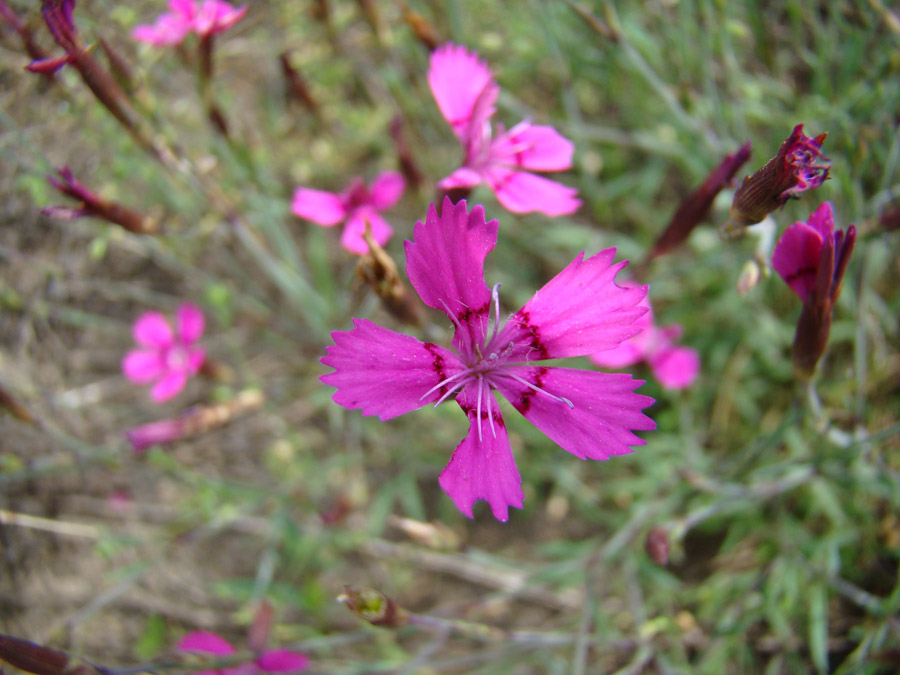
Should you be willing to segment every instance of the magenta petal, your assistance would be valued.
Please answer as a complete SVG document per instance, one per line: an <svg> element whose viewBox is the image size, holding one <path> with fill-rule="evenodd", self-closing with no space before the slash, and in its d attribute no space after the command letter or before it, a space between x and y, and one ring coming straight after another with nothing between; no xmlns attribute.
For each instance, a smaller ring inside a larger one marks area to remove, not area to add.
<svg viewBox="0 0 900 675"><path fill-rule="evenodd" d="M562 171L571 168L574 149L573 143L562 136L551 126L534 126L524 121L496 140L491 145L491 158L496 161L506 163L533 171Z"/></svg>
<svg viewBox="0 0 900 675"><path fill-rule="evenodd" d="M654 376L664 388L676 390L688 387L695 381L700 369L700 358L696 350L686 347L672 347L662 350L651 359L650 363Z"/></svg>
<svg viewBox="0 0 900 675"><path fill-rule="evenodd" d="M219 0L204 0L204 1L194 20L194 29L201 35L211 35L223 32L230 28L243 17L247 10L246 6L235 8L230 3Z"/></svg>
<svg viewBox="0 0 900 675"><path fill-rule="evenodd" d="M331 334L336 344L327 348L328 355L321 359L322 363L335 369L335 372L322 376L321 381L338 389L333 396L335 402L349 409L362 409L362 415L376 415L386 420L437 401L442 394L441 390L427 393L441 381L463 369L458 356L447 349L400 334L363 319L354 319L354 329L350 331L336 331Z"/></svg>
<svg viewBox="0 0 900 675"><path fill-rule="evenodd" d="M467 390L456 399L469 418L470 426L468 435L459 445L439 478L439 485L453 500L459 510L469 518L473 517L472 507L477 500L484 500L488 502L495 518L504 522L508 520L508 507L522 508L524 497L521 487L521 479L514 460L505 426L494 395L485 390L482 397L483 405L480 422L477 416L477 396Z"/></svg>
<svg viewBox="0 0 900 675"><path fill-rule="evenodd" d="M142 346L162 349L170 347L174 342L173 332L166 318L160 312L147 312L140 316L133 326L132 330L135 341Z"/></svg>
<svg viewBox="0 0 900 675"><path fill-rule="evenodd" d="M809 297L815 286L820 253L823 245L823 237L817 229L803 222L798 222L787 228L775 246L772 257L772 266L803 302Z"/></svg>
<svg viewBox="0 0 900 675"><path fill-rule="evenodd" d="M457 135L462 138L467 128L479 97L493 78L492 72L484 62L479 59L475 53L470 53L465 47L447 43L431 53L428 77L429 85L442 114Z"/></svg>
<svg viewBox="0 0 900 675"><path fill-rule="evenodd" d="M192 25L190 20L176 14L164 13L158 17L154 25L137 25L132 32L133 39L156 46L167 46L176 44L181 42L191 30Z"/></svg>
<svg viewBox="0 0 900 675"><path fill-rule="evenodd" d="M446 197L443 203L442 214L439 218L433 204L429 206L425 223L417 222L414 229L414 241L405 242L408 275L411 283L425 304L445 312L452 321L474 332L470 344L483 341L475 338L486 331L491 294L484 280L484 260L496 243L499 225L497 220L485 221L483 206L477 205L469 213L464 200L455 205Z"/></svg>
<svg viewBox="0 0 900 675"><path fill-rule="evenodd" d="M635 337L627 340L615 348L599 352L589 355L590 361L602 367L613 369L617 369L629 366L640 362L644 357L644 352L636 343L640 336Z"/></svg>
<svg viewBox="0 0 900 675"><path fill-rule="evenodd" d="M201 310L195 305L189 303L185 303L178 307L176 315L176 328L179 337L183 345L190 345L197 341L203 334L205 325L205 319Z"/></svg>
<svg viewBox="0 0 900 675"><path fill-rule="evenodd" d="M164 402L176 396L184 387L187 381L187 372L180 370L167 372L151 389L151 397L158 403Z"/></svg>
<svg viewBox="0 0 900 675"><path fill-rule="evenodd" d="M440 180L436 185L443 190L450 190L456 188L466 188L473 187L483 182L483 177L478 171L465 167L461 167L448 176Z"/></svg>
<svg viewBox="0 0 900 675"><path fill-rule="evenodd" d="M380 246L384 246L389 240L393 233L393 228L377 212L370 208L361 208L356 211L348 221L344 228L341 239L341 245L350 252L359 255L369 254L369 248L362 235L368 222L373 238Z"/></svg>
<svg viewBox="0 0 900 675"><path fill-rule="evenodd" d="M182 437L184 430L184 424L178 419L164 419L133 428L126 431L126 437L132 445L133 451L138 452L144 450L152 445L170 443Z"/></svg>
<svg viewBox="0 0 900 675"><path fill-rule="evenodd" d="M379 211L383 211L393 206L402 196L405 189L405 181L403 177L399 172L393 171L385 171L378 175L372 184L369 191L370 193L372 206Z"/></svg>
<svg viewBox="0 0 900 675"><path fill-rule="evenodd" d="M264 671L278 673L286 673L304 670L309 665L309 659L307 655L302 653L285 650L268 650L263 652L256 661L256 665Z"/></svg>
<svg viewBox="0 0 900 675"><path fill-rule="evenodd" d="M186 634L176 645L176 649L180 651L187 651L200 652L223 656L234 653L235 649L232 645L215 633L204 631L197 631Z"/></svg>
<svg viewBox="0 0 900 675"><path fill-rule="evenodd" d="M517 355L509 358L523 361L587 355L612 348L640 332L640 327L634 325L635 320L647 312L647 306L640 304L647 291L647 286L624 288L615 284L614 277L628 262L612 263L616 250L610 247L585 260L582 253L534 295L509 321L498 336L499 343L515 342Z"/></svg>
<svg viewBox="0 0 900 675"><path fill-rule="evenodd" d="M581 205L581 201L577 197L577 190L551 180L523 171L512 171L498 166L489 170L487 180L500 203L511 212L517 213L540 212L553 217L574 213Z"/></svg>
<svg viewBox="0 0 900 675"><path fill-rule="evenodd" d="M339 196L330 192L300 187L294 193L292 204L292 212L299 217L304 218L323 226L333 226L345 220L348 214L344 204Z"/></svg>
<svg viewBox="0 0 900 675"><path fill-rule="evenodd" d="M197 7L196 0L169 0L168 4L171 11L185 21L192 21L197 14L198 9Z"/></svg>
<svg viewBox="0 0 900 675"><path fill-rule="evenodd" d="M201 368L205 360L206 352L202 347L196 347L188 350L187 370L190 375L196 374Z"/></svg>
<svg viewBox="0 0 900 675"><path fill-rule="evenodd" d="M495 382L498 390L527 419L561 447L578 457L599 460L631 452L631 447L646 443L630 431L655 429L655 422L641 413L642 409L652 404L654 399L632 392L643 383L626 374L613 374L556 367L521 366L507 369ZM510 376L515 375L548 394L541 393ZM552 398L546 394L567 399L571 404Z"/></svg>
<svg viewBox="0 0 900 675"><path fill-rule="evenodd" d="M158 350L133 350L128 352L122 362L122 369L125 376L134 383L143 384L150 382L158 378L165 370L164 360Z"/></svg>

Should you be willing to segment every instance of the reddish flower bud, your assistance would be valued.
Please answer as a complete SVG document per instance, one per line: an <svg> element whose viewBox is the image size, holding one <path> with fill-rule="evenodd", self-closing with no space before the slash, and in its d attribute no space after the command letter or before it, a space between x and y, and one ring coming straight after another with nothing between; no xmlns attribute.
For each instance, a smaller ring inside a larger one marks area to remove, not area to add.
<svg viewBox="0 0 900 675"><path fill-rule="evenodd" d="M819 187L828 177L830 162L820 151L827 134L823 133L815 138L808 138L802 131L803 125L799 123L781 146L776 156L751 176L747 177L735 194L731 207L729 229L737 231L744 227L760 222L770 213L801 193Z"/></svg>
<svg viewBox="0 0 900 675"><path fill-rule="evenodd" d="M312 113L317 116L319 115L319 107L311 92L305 79L297 68L293 66L290 60L290 54L288 51L280 52L279 59L286 87L286 95L289 100L293 99L298 101Z"/></svg>
<svg viewBox="0 0 900 675"><path fill-rule="evenodd" d="M264 403L262 392L248 389L239 393L232 399L226 402L207 406L196 406L185 411L177 418L159 420L126 431L126 438L130 441L135 452L142 451L153 445L170 443L185 438L201 434L213 429L225 426L240 414L257 409Z"/></svg>
<svg viewBox="0 0 900 675"><path fill-rule="evenodd" d="M856 239L856 227L851 225L845 230L835 231L831 203L826 201L810 217L808 222L797 222L786 230L773 251L772 266L804 303L796 331L792 354L795 372L800 379L806 381L812 376L816 365L826 349L831 323L832 309L840 293L842 280Z"/></svg>
<svg viewBox="0 0 900 675"><path fill-rule="evenodd" d="M70 219L81 217L94 217L118 225L131 232L142 234L153 234L158 232L160 224L156 220L118 203L104 199L76 180L68 167L64 166L56 170L62 180L47 175L48 182L59 191L81 202L77 208L55 206L43 209L42 213L49 216Z"/></svg>
<svg viewBox="0 0 900 675"><path fill-rule="evenodd" d="M695 227L706 218L715 199L721 190L728 186L741 166L749 159L751 152L749 140L737 152L727 155L718 166L711 171L701 185L685 197L666 228L656 241L647 258L649 259L662 255L683 243Z"/></svg>
<svg viewBox="0 0 900 675"><path fill-rule="evenodd" d="M18 17L8 5L5 1L0 0L0 15L19 35L22 40L24 48L30 57L34 60L41 60L47 58L48 54L35 42L30 30Z"/></svg>
<svg viewBox="0 0 900 675"><path fill-rule="evenodd" d="M669 557L669 546L668 533L666 529L662 527L654 527L648 532L645 544L645 549L649 557L658 564L663 566L667 565Z"/></svg>

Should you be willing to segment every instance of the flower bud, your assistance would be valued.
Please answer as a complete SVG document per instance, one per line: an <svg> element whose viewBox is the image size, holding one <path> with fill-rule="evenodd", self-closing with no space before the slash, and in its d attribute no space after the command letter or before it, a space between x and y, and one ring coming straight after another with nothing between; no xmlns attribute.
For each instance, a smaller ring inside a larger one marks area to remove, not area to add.
<svg viewBox="0 0 900 675"><path fill-rule="evenodd" d="M409 618L408 612L377 590L369 588L357 588L347 585L343 594L336 599L344 604L354 613L361 618L374 625L381 626L395 627L406 624Z"/></svg>
<svg viewBox="0 0 900 675"><path fill-rule="evenodd" d="M711 171L700 186L685 197L672 217L667 227L658 238L648 256L651 259L666 253L683 243L694 228L708 216L710 208L719 192L730 184L738 170L750 157L751 151L749 140L737 152L727 155L718 166Z"/></svg>
<svg viewBox="0 0 900 675"><path fill-rule="evenodd" d="M42 210L43 215L67 219L82 217L94 217L118 225L131 232L141 234L156 234L159 230L159 223L156 219L145 215L116 202L105 200L75 179L71 171L66 165L56 170L62 180L47 175L48 182L60 192L82 202L77 208L60 206L48 207Z"/></svg>
<svg viewBox="0 0 900 675"><path fill-rule="evenodd" d="M382 300L386 309L399 321L413 325L420 325L422 320L422 306L409 292L401 278L396 264L393 260L375 240L371 233L371 229L368 225L362 236L369 248L369 253L361 257L357 267L357 276L368 284Z"/></svg>
<svg viewBox="0 0 900 675"><path fill-rule="evenodd" d="M658 564L663 566L667 565L669 557L669 542L667 530L663 527L658 526L652 528L648 533L645 542L645 549L649 557Z"/></svg>
<svg viewBox="0 0 900 675"><path fill-rule="evenodd" d="M828 133L824 133L814 138L809 138L802 132L803 124L799 124L782 144L776 156L751 176L747 177L734 196L730 212L730 219L725 231L738 232L745 227L762 221L769 213L782 206L791 198L798 197L800 193L820 186L828 177L830 162L820 150Z"/></svg>

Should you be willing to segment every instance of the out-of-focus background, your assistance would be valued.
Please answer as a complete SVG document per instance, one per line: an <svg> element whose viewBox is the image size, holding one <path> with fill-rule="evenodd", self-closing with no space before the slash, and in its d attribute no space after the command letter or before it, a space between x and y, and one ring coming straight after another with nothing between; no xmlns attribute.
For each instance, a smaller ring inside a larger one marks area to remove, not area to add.
<svg viewBox="0 0 900 675"><path fill-rule="evenodd" d="M165 166L140 149L67 66L50 79L23 70L30 60L9 24L0 25L0 384L34 420L0 412L0 630L111 666L131 666L166 655L186 631L211 630L240 645L261 600L275 609L271 643L303 649L322 673L891 673L900 667L900 384L897 213L900 202L900 15L883 2L658 0L631 3L461 0L250 2L246 17L215 39L215 75L209 88L230 128L227 140L209 123L196 81L196 36L168 49L137 44L129 31L167 9L163 2L80 1L74 19L85 42L104 40L130 65L134 108L182 162ZM386 249L404 270L403 244L436 196L434 182L458 168L462 152L427 88L428 32L439 41L466 45L490 65L502 90L494 122L551 124L575 144L574 168L554 178L578 188L584 206L573 216L513 215L483 186L468 198L500 221L499 243L487 260L486 280L503 284L504 311L513 311L578 253L616 245L620 258L641 261L682 200L722 159L750 140L753 154L738 178L763 166L799 122L811 137L826 131L831 180L774 213L774 236L830 199L838 228L855 222L859 233L812 396L793 377L790 348L801 303L780 278L762 265L758 284L742 295L736 286L748 262L773 243L754 233L729 241L719 235L732 195L727 190L684 246L639 268L660 325L681 324L681 342L701 355L700 378L685 391L664 390L644 364L629 368L657 402L645 412L658 423L632 455L582 463L516 415L506 419L526 498L503 524L480 502L469 521L438 488L437 478L468 426L454 404L430 407L385 423L338 407L319 378L330 331L348 329L353 316L446 343L451 332L442 313L430 313L425 331L400 325L356 274L357 259L339 246L339 229L322 229L289 213L296 186L335 191L400 165L391 127L399 128L422 177L385 216L397 231ZM176 399L160 406L121 374L134 320L148 310L171 314L186 300L201 306L208 320L202 343L219 372L192 380ZM63 164L95 192L152 216L164 228L159 236L136 235L95 219L60 220L39 214L47 205L73 204L44 179ZM249 389L264 399L216 429L136 454L124 431L196 406L225 405ZM472 622L501 631L369 626L334 600L347 585L376 588L410 611L444 620ZM49 53L60 55L33 2L8 2ZM285 83L281 53L309 89L306 103ZM661 566L647 550L666 543L669 561Z"/></svg>

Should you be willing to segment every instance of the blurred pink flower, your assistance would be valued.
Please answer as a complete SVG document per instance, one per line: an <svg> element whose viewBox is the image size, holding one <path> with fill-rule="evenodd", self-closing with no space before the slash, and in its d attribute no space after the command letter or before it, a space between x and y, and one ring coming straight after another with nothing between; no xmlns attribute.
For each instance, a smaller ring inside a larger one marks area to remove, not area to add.
<svg viewBox="0 0 900 675"><path fill-rule="evenodd" d="M444 190L474 187L483 182L489 186L503 206L513 213L539 211L551 217L573 213L582 203L577 197L577 190L538 176L528 171L563 171L572 167L573 144L550 126L533 125L524 120L508 131L499 126L499 136L492 138L490 119L495 112L499 89L488 66L474 53L459 45L447 44L431 53L428 80L439 109L461 142L465 152L463 166L439 182L438 186Z"/></svg>
<svg viewBox="0 0 900 675"><path fill-rule="evenodd" d="M299 217L307 219L322 226L329 227L342 222L346 223L341 240L342 246L353 253L363 255L370 251L362 236L368 223L375 242L384 247L394 230L379 214L394 205L401 197L405 188L405 181L402 175L395 171L385 171L378 175L369 189L361 178L354 178L348 188L340 194L300 187L295 191L292 204L292 212Z"/></svg>
<svg viewBox="0 0 900 675"><path fill-rule="evenodd" d="M461 512L470 517L476 500L487 500L496 519L507 521L509 505L520 509L525 496L494 390L499 392L527 419L550 438L577 457L601 460L631 451L631 447L645 442L630 431L654 429L654 422L640 412L654 400L632 392L641 383L627 374L611 374L541 365L544 360L587 355L614 346L638 333L633 322L647 310L639 305L647 287L621 288L613 279L626 262L613 263L615 249L609 248L591 257L578 256L505 322L500 314L498 284L491 290L484 282L484 261L497 242L498 221L486 222L481 205L468 212L465 200L454 205L445 197L440 217L432 204L425 222L415 224L414 241L405 242L408 278L426 305L444 311L455 327L452 350L386 329L364 319L355 319L353 330L332 332L334 342L321 362L335 370L319 379L337 388L333 398L337 404L386 420L427 405L454 398L470 421L469 431L438 480Z"/></svg>
<svg viewBox="0 0 900 675"><path fill-rule="evenodd" d="M797 222L786 229L773 251L772 266L803 302L803 309L797 325L793 348L794 371L803 379L811 377L817 363L826 350L833 307L840 293L842 282L856 239L856 227L851 225L845 230L835 230L831 202L824 202L809 218L808 222Z"/></svg>
<svg viewBox="0 0 900 675"><path fill-rule="evenodd" d="M201 310L194 305L185 303L178 308L176 315L176 327L174 332L165 317L158 312L146 312L133 325L134 339L141 348L130 351L122 361L123 372L129 380L141 384L157 381L150 392L154 401L161 403L177 395L184 387L188 378L198 372L205 360L205 349L194 345L203 334L205 321Z"/></svg>
<svg viewBox="0 0 900 675"><path fill-rule="evenodd" d="M259 675L263 673L290 673L302 671L308 667L309 659L306 654L285 650L262 650L254 661L236 666L214 670L197 671L194 675ZM232 645L215 633L203 631L197 631L186 634L176 645L176 649L180 651L221 656L227 656L235 653L236 649Z"/></svg>
<svg viewBox="0 0 900 675"><path fill-rule="evenodd" d="M661 327L655 325L648 295L639 303L649 310L633 324L643 329L640 333L622 343L618 347L590 355L589 359L600 366L617 369L633 365L641 361L647 362L656 380L666 389L676 390L687 388L695 381L700 369L700 359L696 350L686 347L680 347L675 344L682 334L682 326L676 325ZM626 282L626 286L635 286Z"/></svg>
<svg viewBox="0 0 900 675"><path fill-rule="evenodd" d="M170 11L159 15L153 25L137 25L132 32L132 36L135 40L158 46L174 45L181 42L190 32L195 32L203 38L226 31L245 15L247 6L236 7L221 0L204 0L200 6L195 0L169 0Z"/></svg>

